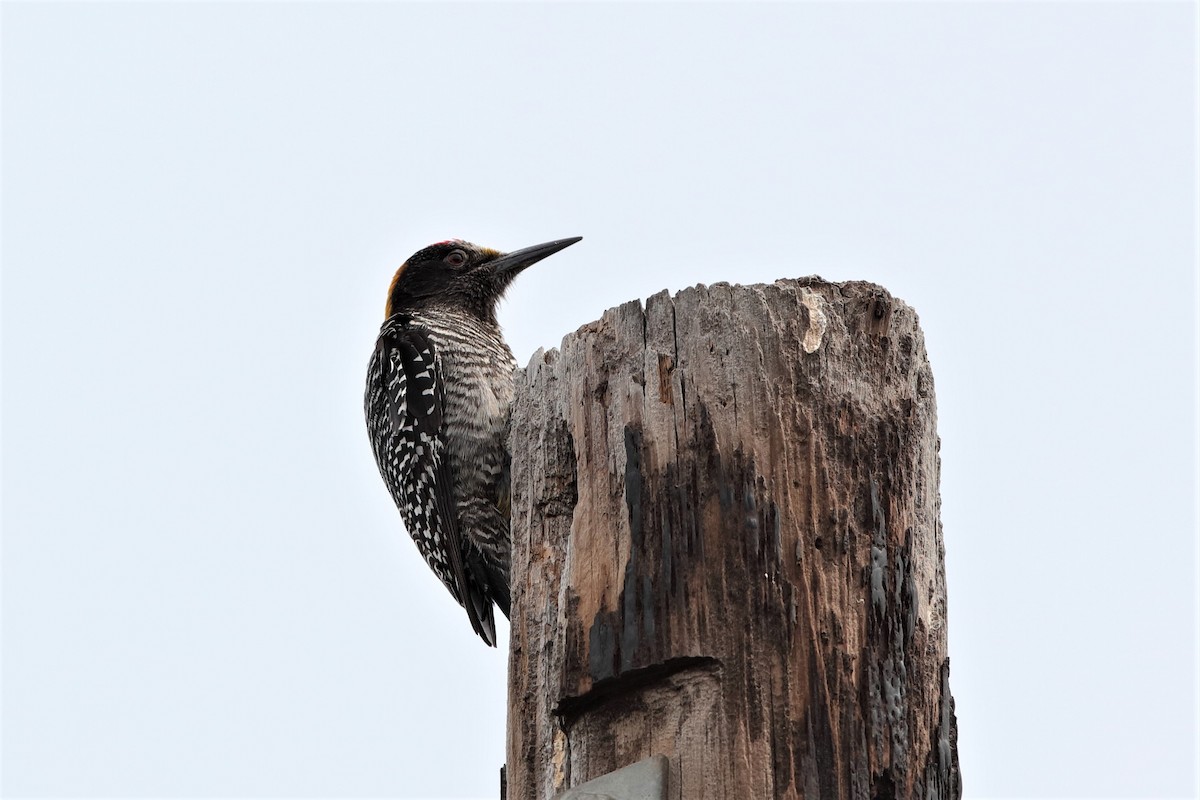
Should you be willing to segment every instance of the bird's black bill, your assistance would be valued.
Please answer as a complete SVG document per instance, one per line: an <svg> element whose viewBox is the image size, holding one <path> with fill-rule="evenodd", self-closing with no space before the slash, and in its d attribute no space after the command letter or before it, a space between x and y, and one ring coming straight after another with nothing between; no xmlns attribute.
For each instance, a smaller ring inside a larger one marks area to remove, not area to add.
<svg viewBox="0 0 1200 800"><path fill-rule="evenodd" d="M529 247L505 254L490 262L490 266L495 274L511 273L518 272L579 241L583 237L574 237L553 241Z"/></svg>

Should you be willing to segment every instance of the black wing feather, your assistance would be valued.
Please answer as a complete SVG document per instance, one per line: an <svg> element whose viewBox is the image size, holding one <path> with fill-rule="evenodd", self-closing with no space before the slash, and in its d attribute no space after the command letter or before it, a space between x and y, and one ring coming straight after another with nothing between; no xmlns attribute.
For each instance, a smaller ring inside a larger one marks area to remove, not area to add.
<svg viewBox="0 0 1200 800"><path fill-rule="evenodd" d="M454 584L454 594L467 611L473 630L493 647L497 640L489 613L481 620L480 609L486 604L479 589L469 580L455 506L451 493L452 480L442 434L445 400L445 390L440 363L434 346L424 329L411 324L392 326L379 338L380 358L383 366L387 417L394 432L414 431L431 444L425 456L431 479L428 484L432 492L434 514L440 535L435 539L448 565Z"/></svg>

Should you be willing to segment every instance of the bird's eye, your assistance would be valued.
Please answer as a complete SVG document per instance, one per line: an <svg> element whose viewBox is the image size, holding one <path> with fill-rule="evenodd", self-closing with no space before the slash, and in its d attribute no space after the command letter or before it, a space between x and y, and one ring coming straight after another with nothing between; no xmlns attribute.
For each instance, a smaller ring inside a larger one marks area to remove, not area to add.
<svg viewBox="0 0 1200 800"><path fill-rule="evenodd" d="M460 250L454 250L445 256L444 261L447 264L454 267L459 267L465 264L467 260L466 254Z"/></svg>

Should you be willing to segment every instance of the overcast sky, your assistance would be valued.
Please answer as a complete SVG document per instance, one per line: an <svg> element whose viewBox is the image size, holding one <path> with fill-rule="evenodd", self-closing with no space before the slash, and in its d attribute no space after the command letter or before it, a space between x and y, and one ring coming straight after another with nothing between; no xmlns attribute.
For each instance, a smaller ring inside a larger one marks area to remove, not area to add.
<svg viewBox="0 0 1200 800"><path fill-rule="evenodd" d="M1195 792L1196 11L1193 3L634 4L2 3L3 576L0 792L5 796L494 797L504 741L506 651L486 649L417 555L375 470L361 417L362 381L393 269L419 247L454 236L507 250L573 234L585 241L522 275L500 313L519 362L620 302L701 282L752 283L805 275L878 281L919 311L935 373L940 422L952 672L967 797L1184 796Z"/></svg>

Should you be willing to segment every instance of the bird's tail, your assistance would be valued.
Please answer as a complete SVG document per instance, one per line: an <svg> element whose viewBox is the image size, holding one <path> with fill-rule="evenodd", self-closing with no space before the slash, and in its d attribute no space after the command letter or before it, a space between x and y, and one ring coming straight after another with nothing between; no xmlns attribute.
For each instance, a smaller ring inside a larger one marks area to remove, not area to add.
<svg viewBox="0 0 1200 800"><path fill-rule="evenodd" d="M489 565L487 574L489 578L489 588L491 595L491 599L499 608L506 618L510 618L510 590L508 576L496 565Z"/></svg>
<svg viewBox="0 0 1200 800"><path fill-rule="evenodd" d="M493 610L493 603L487 592L474 585L468 592L467 602L471 604L470 610L475 613L468 613L475 631L485 642L489 646L496 647L497 641Z"/></svg>

